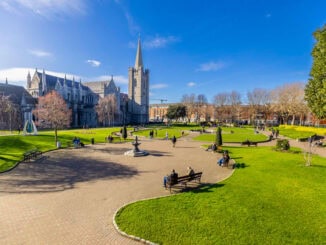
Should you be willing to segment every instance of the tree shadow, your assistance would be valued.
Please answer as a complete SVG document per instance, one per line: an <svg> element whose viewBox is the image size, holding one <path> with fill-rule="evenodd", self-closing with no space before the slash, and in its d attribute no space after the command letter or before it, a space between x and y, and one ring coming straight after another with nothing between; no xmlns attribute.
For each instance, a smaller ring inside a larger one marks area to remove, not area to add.
<svg viewBox="0 0 326 245"><path fill-rule="evenodd" d="M234 166L234 168L240 169L241 168L246 168L250 166L245 163L235 163Z"/></svg>
<svg viewBox="0 0 326 245"><path fill-rule="evenodd" d="M58 158L44 158L39 161L28 163L22 163L13 170L9 172L5 173L0 176L0 184L1 188L0 193L32 193L53 192L62 191L74 188L77 183L99 180L110 179L129 178L140 173L135 168L126 166L113 162L99 161L95 159L89 159L76 156L65 156Z"/></svg>
<svg viewBox="0 0 326 245"><path fill-rule="evenodd" d="M225 184L216 183L218 184L205 183L191 182L187 182L187 186L185 188L184 185L174 185L172 188L172 189L174 193L188 192L197 193L202 193L213 192L213 189L223 187L224 185Z"/></svg>
<svg viewBox="0 0 326 245"><path fill-rule="evenodd" d="M320 165L311 163L313 164L308 167L312 167L321 168L326 168L326 166L324 165Z"/></svg>
<svg viewBox="0 0 326 245"><path fill-rule="evenodd" d="M244 157L232 157L232 159L242 159Z"/></svg>
<svg viewBox="0 0 326 245"><path fill-rule="evenodd" d="M213 192L214 190L214 189L223 187L225 184L218 183L212 184L207 183L203 183L196 189L191 190L191 192L196 193L204 193Z"/></svg>

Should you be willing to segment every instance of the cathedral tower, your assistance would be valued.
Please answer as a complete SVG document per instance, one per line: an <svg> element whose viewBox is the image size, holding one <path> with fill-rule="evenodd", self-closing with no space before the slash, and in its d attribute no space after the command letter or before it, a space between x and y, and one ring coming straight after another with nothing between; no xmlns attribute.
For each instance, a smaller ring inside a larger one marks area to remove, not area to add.
<svg viewBox="0 0 326 245"><path fill-rule="evenodd" d="M129 101L129 111L131 114L131 122L139 124L148 123L149 119L149 69L144 69L142 55L140 38L139 37L138 42L135 64L135 67L130 67L128 72L129 80L129 87L128 91Z"/></svg>

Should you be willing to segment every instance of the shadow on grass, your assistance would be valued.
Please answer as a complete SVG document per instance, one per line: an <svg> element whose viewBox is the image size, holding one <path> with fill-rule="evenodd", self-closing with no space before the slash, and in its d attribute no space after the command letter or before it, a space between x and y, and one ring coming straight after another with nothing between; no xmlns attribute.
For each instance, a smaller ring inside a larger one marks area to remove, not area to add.
<svg viewBox="0 0 326 245"><path fill-rule="evenodd" d="M218 183L214 184L211 184L203 183L196 189L191 190L191 192L196 193L204 193L213 192L213 189L215 189L223 187L225 184Z"/></svg>
<svg viewBox="0 0 326 245"><path fill-rule="evenodd" d="M231 158L236 160L237 159L242 159L244 157L233 157Z"/></svg>
<svg viewBox="0 0 326 245"><path fill-rule="evenodd" d="M213 189L219 188L224 186L226 184L219 184L221 183L214 184L204 183L192 182L188 182L186 187L185 187L182 185L174 185L172 188L173 192L176 193L187 192L198 193L202 193L213 192Z"/></svg>
<svg viewBox="0 0 326 245"><path fill-rule="evenodd" d="M44 157L39 161L26 163L22 163L17 167L11 171L0 175L0 184L1 188L0 193L32 193L53 192L62 191L74 188L76 184L84 182L113 179L129 178L140 173L134 168L112 162L102 161L92 158L79 157L78 154L67 154L67 152L56 152L54 157Z"/></svg>
<svg viewBox="0 0 326 245"><path fill-rule="evenodd" d="M241 168L246 168L250 166L245 163L235 163L234 168L240 169Z"/></svg>
<svg viewBox="0 0 326 245"><path fill-rule="evenodd" d="M323 168L326 168L326 166L325 165L321 165L315 164L317 165L313 164L310 166L309 167Z"/></svg>

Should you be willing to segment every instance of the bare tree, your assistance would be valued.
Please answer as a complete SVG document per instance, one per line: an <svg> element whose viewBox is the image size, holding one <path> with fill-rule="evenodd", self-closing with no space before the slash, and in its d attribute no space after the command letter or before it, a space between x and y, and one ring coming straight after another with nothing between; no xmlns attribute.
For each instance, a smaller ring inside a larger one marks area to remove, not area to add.
<svg viewBox="0 0 326 245"><path fill-rule="evenodd" d="M250 111L250 115L251 121L254 121L260 118L266 119L270 102L270 93L268 90L256 88L252 92L248 92L247 94L247 98Z"/></svg>
<svg viewBox="0 0 326 245"><path fill-rule="evenodd" d="M18 104L13 103L10 97L11 96L0 95L0 123L1 123L0 127L1 127L5 129L9 129L11 131L15 128L19 128L22 122L20 107Z"/></svg>
<svg viewBox="0 0 326 245"><path fill-rule="evenodd" d="M191 95L184 94L186 95L183 95L181 102L182 103L186 106L187 110L187 115L188 123L192 117L192 115L195 115L196 111L196 105L195 107L196 102L196 98L195 94L189 94Z"/></svg>
<svg viewBox="0 0 326 245"><path fill-rule="evenodd" d="M219 122L223 122L226 118L226 114L228 107L227 109L228 101L228 94L226 93L220 93L215 95L213 101L214 99L214 104L217 116L216 116Z"/></svg>
<svg viewBox="0 0 326 245"><path fill-rule="evenodd" d="M96 107L96 113L97 111L99 121L103 123L104 126L109 125L111 125L112 120L114 122L116 114L117 114L117 100L115 95L114 94L110 94L101 99L100 97L100 99L97 106Z"/></svg>
<svg viewBox="0 0 326 245"><path fill-rule="evenodd" d="M204 118L206 122L207 120L208 122L208 116L207 105L208 101L206 96L204 94L200 94L197 96L196 105L196 115L197 115L196 119L197 123L200 118Z"/></svg>
<svg viewBox="0 0 326 245"><path fill-rule="evenodd" d="M241 111L241 103L242 105L241 98L241 94L236 91L232 91L229 95L229 101L231 108L231 113L232 123L235 119L239 120Z"/></svg>
<svg viewBox="0 0 326 245"><path fill-rule="evenodd" d="M36 118L36 125L43 128L50 128L54 129L55 137L55 144L57 141L57 130L61 128L70 127L71 122L72 118L72 111L68 107L64 99L55 91L51 91L51 92L45 95L38 98L38 103L35 110L33 110L33 113Z"/></svg>
<svg viewBox="0 0 326 245"><path fill-rule="evenodd" d="M289 119L291 118L291 124L294 125L296 117L300 117L300 122L302 124L303 116L308 110L304 98L304 84L300 82L296 82L294 83L285 84L282 86L275 88L272 93L273 103L273 107L274 111L280 115L283 121L283 123L288 124Z"/></svg>

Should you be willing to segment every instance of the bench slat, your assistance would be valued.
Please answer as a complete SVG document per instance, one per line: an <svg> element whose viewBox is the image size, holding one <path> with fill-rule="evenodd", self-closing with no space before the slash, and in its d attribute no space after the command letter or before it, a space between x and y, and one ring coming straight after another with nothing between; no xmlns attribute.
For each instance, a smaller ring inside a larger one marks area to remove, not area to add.
<svg viewBox="0 0 326 245"><path fill-rule="evenodd" d="M181 176L177 178L176 182L173 183L169 182L168 181L167 185L171 193L171 191L172 186L179 184L184 184L185 188L188 181L189 182L194 180L198 180L200 182L202 174L202 172L199 172L192 175L189 175Z"/></svg>

